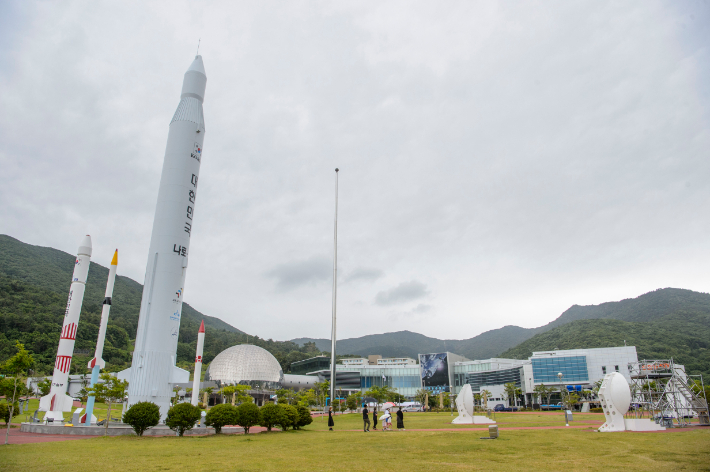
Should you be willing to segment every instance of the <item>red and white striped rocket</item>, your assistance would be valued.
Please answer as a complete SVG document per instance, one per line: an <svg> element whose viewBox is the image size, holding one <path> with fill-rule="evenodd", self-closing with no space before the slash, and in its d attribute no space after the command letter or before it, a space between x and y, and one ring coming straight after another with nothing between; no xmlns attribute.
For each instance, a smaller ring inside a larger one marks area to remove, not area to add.
<svg viewBox="0 0 710 472"><path fill-rule="evenodd" d="M191 400L193 406L197 405L199 398L200 384L204 343L205 332L204 325L204 321L202 320L198 333L197 343L195 364L193 386Z"/></svg>
<svg viewBox="0 0 710 472"><path fill-rule="evenodd" d="M109 314L112 302L112 294L114 286L117 269L117 255L118 251L116 248L109 270L109 272L103 305L99 331L94 357L88 362L88 368L93 369L97 364L101 370L105 367L105 362L102 357Z"/></svg>
<svg viewBox="0 0 710 472"><path fill-rule="evenodd" d="M80 245L75 263L70 290L57 353L51 386L50 393L40 399L40 411L46 411L45 418L52 418L56 421L62 421L64 412L71 411L74 399L66 394L68 386L68 380L70 368L85 289L85 285L87 280L92 249L91 237L87 235Z"/></svg>

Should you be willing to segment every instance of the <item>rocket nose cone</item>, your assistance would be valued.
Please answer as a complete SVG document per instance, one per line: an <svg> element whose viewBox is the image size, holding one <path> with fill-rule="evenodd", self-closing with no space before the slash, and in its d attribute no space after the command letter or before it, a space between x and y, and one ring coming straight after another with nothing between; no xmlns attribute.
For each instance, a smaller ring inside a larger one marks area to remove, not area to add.
<svg viewBox="0 0 710 472"><path fill-rule="evenodd" d="M192 63L189 68L188 71L195 71L201 73L206 76L206 75L203 62L202 57L201 55L197 55Z"/></svg>
<svg viewBox="0 0 710 472"><path fill-rule="evenodd" d="M86 235L83 239L80 245L78 252L78 254L82 254L86 255L91 256L92 252L92 243L90 235Z"/></svg>

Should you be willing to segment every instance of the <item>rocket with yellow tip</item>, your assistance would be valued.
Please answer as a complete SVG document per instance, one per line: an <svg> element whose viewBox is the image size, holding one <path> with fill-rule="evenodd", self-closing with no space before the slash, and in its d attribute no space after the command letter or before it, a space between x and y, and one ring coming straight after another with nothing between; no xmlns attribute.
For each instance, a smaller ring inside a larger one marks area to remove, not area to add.
<svg viewBox="0 0 710 472"><path fill-rule="evenodd" d="M101 318L97 342L94 357L88 362L88 368L91 369L91 381L89 386L93 387L98 381L100 370L105 367L105 362L102 358L109 315L112 302L112 296L117 269L118 256L118 250L116 249L110 265ZM80 419L80 423L91 424L96 422L96 418L92 415L95 397L89 396L87 402L86 413Z"/></svg>

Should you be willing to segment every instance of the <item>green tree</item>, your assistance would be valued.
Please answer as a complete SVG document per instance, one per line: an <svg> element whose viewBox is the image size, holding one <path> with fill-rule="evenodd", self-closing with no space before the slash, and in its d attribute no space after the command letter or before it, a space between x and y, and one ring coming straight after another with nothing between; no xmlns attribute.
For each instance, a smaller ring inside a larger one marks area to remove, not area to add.
<svg viewBox="0 0 710 472"><path fill-rule="evenodd" d="M244 428L246 434L248 434L251 427L260 423L261 419L261 411L257 405L252 402L246 402L241 404L237 408L237 413L238 425Z"/></svg>
<svg viewBox="0 0 710 472"><path fill-rule="evenodd" d="M0 402L0 419L4 421L6 425L8 425L10 421L11 416L11 405L6 402L2 402L1 404ZM19 408L19 404L16 402L14 406L15 408Z"/></svg>
<svg viewBox="0 0 710 472"><path fill-rule="evenodd" d="M281 421L280 417L282 413L280 406L269 402L262 406L260 410L261 413L259 425L267 428L267 431L271 431L272 427L276 425Z"/></svg>
<svg viewBox="0 0 710 472"><path fill-rule="evenodd" d="M205 420L206 425L214 427L216 434L220 434L223 426L232 425L236 425L239 421L236 407L228 403L224 403L215 406L207 412Z"/></svg>
<svg viewBox="0 0 710 472"><path fill-rule="evenodd" d="M353 410L354 410L358 408L358 401L357 397L353 394L352 394L347 397L345 402L348 409Z"/></svg>
<svg viewBox="0 0 710 472"><path fill-rule="evenodd" d="M10 419L14 416L17 388L17 381L19 376L29 370L34 365L34 360L32 356L19 341L16 341L16 345L17 353L9 359L6 362L2 367L3 370L9 373L14 377L13 381L14 385L12 399L9 403ZM9 436L10 420L7 425L5 444L8 445Z"/></svg>
<svg viewBox="0 0 710 472"><path fill-rule="evenodd" d="M393 402L399 404L407 401L406 397L403 395L395 391L393 391L390 395L388 399Z"/></svg>
<svg viewBox="0 0 710 472"><path fill-rule="evenodd" d="M37 387L39 395L40 396L45 396L49 394L51 389L51 377L49 377L37 383Z"/></svg>
<svg viewBox="0 0 710 472"><path fill-rule="evenodd" d="M189 403L180 403L170 408L166 417L165 424L171 429L177 432L182 437L185 431L190 431L201 418L201 410Z"/></svg>
<svg viewBox="0 0 710 472"><path fill-rule="evenodd" d="M87 394L95 397L96 401L108 403L108 407L107 416L105 422L105 427L104 436L107 432L108 424L111 417L111 411L113 403L120 401L123 402L125 391L128 386L128 382L119 379L108 373L101 373L100 378L104 382L98 382L92 387L86 387Z"/></svg>
<svg viewBox="0 0 710 472"><path fill-rule="evenodd" d="M373 397L379 405L385 400L389 399L394 392L387 384L383 386L373 386L365 392L365 396Z"/></svg>
<svg viewBox="0 0 710 472"><path fill-rule="evenodd" d="M146 430L159 424L160 418L160 414L159 407L155 404L151 402L138 402L130 407L123 416L123 422L131 426L138 437L142 436Z"/></svg>
<svg viewBox="0 0 710 472"><path fill-rule="evenodd" d="M426 401L428 394L427 390L423 389L418 389L414 397L417 402L419 402L422 406L426 406Z"/></svg>
<svg viewBox="0 0 710 472"><path fill-rule="evenodd" d="M231 397L231 405L235 405L236 398L236 390L237 392L236 386L232 385L229 385L222 388L222 394L228 397Z"/></svg>
<svg viewBox="0 0 710 472"><path fill-rule="evenodd" d="M488 409L487 406L488 399L492 397L492 395L490 391L486 390L481 390L480 392L481 398L483 402L483 407L486 411Z"/></svg>
<svg viewBox="0 0 710 472"><path fill-rule="evenodd" d="M279 417L279 421L277 424L282 431L286 431L290 427L294 427L297 423L299 419L298 413L295 407L290 405L277 405L282 411Z"/></svg>
<svg viewBox="0 0 710 472"><path fill-rule="evenodd" d="M512 382L504 384L504 391L505 395L510 407L517 406L517 401L518 397L522 392L520 388L516 387L515 383Z"/></svg>
<svg viewBox="0 0 710 472"><path fill-rule="evenodd" d="M300 405L296 405L296 409L298 416L296 423L294 425L294 429L299 429L312 423L313 420L310 411L307 407Z"/></svg>

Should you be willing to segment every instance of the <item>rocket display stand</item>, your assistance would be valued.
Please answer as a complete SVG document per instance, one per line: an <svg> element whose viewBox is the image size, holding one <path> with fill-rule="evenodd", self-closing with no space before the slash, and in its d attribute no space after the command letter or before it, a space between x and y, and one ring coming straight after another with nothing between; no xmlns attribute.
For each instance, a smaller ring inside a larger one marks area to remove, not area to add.
<svg viewBox="0 0 710 472"><path fill-rule="evenodd" d="M462 388L456 398L456 404L458 412L458 416L452 421L452 424L496 424L496 422L484 416L474 415L474 398L470 384L465 384Z"/></svg>

